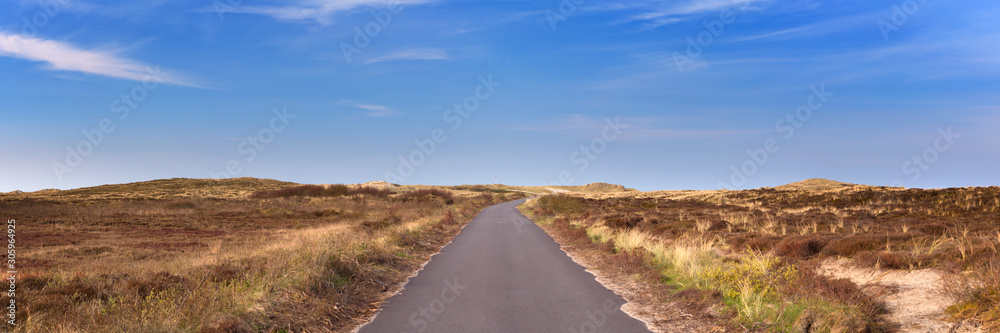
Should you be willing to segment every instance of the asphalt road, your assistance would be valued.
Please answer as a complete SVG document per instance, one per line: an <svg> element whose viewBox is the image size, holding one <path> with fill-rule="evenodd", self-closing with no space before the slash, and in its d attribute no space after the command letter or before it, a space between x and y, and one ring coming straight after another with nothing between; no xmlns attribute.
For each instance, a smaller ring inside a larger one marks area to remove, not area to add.
<svg viewBox="0 0 1000 333"><path fill-rule="evenodd" d="M462 232L405 285L404 290L390 298L371 322L360 329L360 333L405 332L555 332L578 333L607 332L649 332L644 324L621 311L620 306L626 302L597 282L593 276L569 258L550 236L515 209L524 199L488 207L480 212Z"/></svg>

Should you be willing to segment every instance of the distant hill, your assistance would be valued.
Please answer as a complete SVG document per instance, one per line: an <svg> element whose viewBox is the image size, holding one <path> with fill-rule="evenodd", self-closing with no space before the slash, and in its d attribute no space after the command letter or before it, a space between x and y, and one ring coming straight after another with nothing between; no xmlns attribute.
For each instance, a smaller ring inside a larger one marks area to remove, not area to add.
<svg viewBox="0 0 1000 333"><path fill-rule="evenodd" d="M245 197L255 192L265 190L274 190L297 185L296 183L267 179L243 177L224 179L200 179L178 178L166 179L120 184L113 184L67 190L58 190L50 189L27 193L9 193L8 196L12 196L54 199L118 198L176 199L197 197L206 198L232 198Z"/></svg>
<svg viewBox="0 0 1000 333"><path fill-rule="evenodd" d="M590 183L592 184L573 186L556 186L542 187L545 188L552 188L570 192L593 193L618 192L637 191L633 189L627 188L621 185L605 183Z"/></svg>
<svg viewBox="0 0 1000 333"><path fill-rule="evenodd" d="M862 185L840 182L826 179L814 178L775 187L775 189L782 190L833 190L857 187Z"/></svg>
<svg viewBox="0 0 1000 333"><path fill-rule="evenodd" d="M579 190L583 192L617 192L630 190L622 185L613 184L605 183L592 183L582 186L578 186Z"/></svg>
<svg viewBox="0 0 1000 333"><path fill-rule="evenodd" d="M383 189L393 189L400 188L401 185L388 182L384 181L371 181L364 183L347 185L353 187L371 187Z"/></svg>

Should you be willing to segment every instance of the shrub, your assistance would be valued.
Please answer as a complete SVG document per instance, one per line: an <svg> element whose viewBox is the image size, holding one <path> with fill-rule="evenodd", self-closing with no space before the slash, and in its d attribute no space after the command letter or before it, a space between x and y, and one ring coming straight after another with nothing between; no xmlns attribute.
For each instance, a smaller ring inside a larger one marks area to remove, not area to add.
<svg viewBox="0 0 1000 333"><path fill-rule="evenodd" d="M418 190L407 192L400 195L400 198L404 200L425 200L437 197L445 200L445 203L450 204L454 202L454 195L449 191L438 189L422 189ZM490 200L492 200L492 196L490 196Z"/></svg>
<svg viewBox="0 0 1000 333"><path fill-rule="evenodd" d="M552 224L561 230L565 230L572 227L572 226L569 221L566 217L558 217L553 220Z"/></svg>
<svg viewBox="0 0 1000 333"><path fill-rule="evenodd" d="M376 231L388 228L402 223L402 219L395 215L391 215L383 219L377 220L370 220L362 222L360 226L362 230L372 231Z"/></svg>
<svg viewBox="0 0 1000 333"><path fill-rule="evenodd" d="M245 272L250 269L236 265L230 262L227 262L222 264L210 266L208 267L209 273L207 277L210 281L218 283L224 283L236 280L241 277Z"/></svg>
<svg viewBox="0 0 1000 333"><path fill-rule="evenodd" d="M772 253L779 256L786 257L799 258L804 259L819 254L826 244L825 240L814 238L805 238L787 237L778 242L772 249Z"/></svg>
<svg viewBox="0 0 1000 333"><path fill-rule="evenodd" d="M546 217L551 217L555 215L555 213L553 210L543 207L539 207L535 210L535 214L539 216Z"/></svg>
<svg viewBox="0 0 1000 333"><path fill-rule="evenodd" d="M870 251L885 248L886 240L886 236L874 235L854 235L830 242L822 251L823 254L828 255L851 256L861 251Z"/></svg>
<svg viewBox="0 0 1000 333"><path fill-rule="evenodd" d="M800 264L797 277L792 283L787 284L783 291L790 295L795 295L802 298L812 298L818 296L831 301L857 308L869 327L873 328L884 324L879 321L880 316L887 313L884 303L880 299L879 291L867 292L850 280L842 278L832 278L817 272L815 264Z"/></svg>
<svg viewBox="0 0 1000 333"><path fill-rule="evenodd" d="M580 214L583 210L585 205L585 201L583 198L562 194L558 194L552 195L543 196L538 199L538 205L543 208L549 209L557 213L567 215L573 215Z"/></svg>
<svg viewBox="0 0 1000 333"><path fill-rule="evenodd" d="M449 210L446 214L442 219L441 222L447 224L452 224L457 222L456 218L454 216L453 212Z"/></svg>
<svg viewBox="0 0 1000 333"><path fill-rule="evenodd" d="M914 265L914 258L910 253L878 251L863 251L856 254L854 258L856 262L864 266L873 267L878 267L888 269L908 269Z"/></svg>
<svg viewBox="0 0 1000 333"><path fill-rule="evenodd" d="M367 186L360 187L354 188L349 191L354 195L364 195L382 198L386 197L394 193L393 191L386 189L379 188Z"/></svg>
<svg viewBox="0 0 1000 333"><path fill-rule="evenodd" d="M126 283L128 289L136 292L139 297L146 297L151 294L158 293L171 289L183 287L188 280L182 276L163 271L150 274L143 276L137 276L129 279Z"/></svg>
<svg viewBox="0 0 1000 333"><path fill-rule="evenodd" d="M168 204L167 203L167 208L174 209L193 209L197 207L197 206L193 201L189 200L181 200L179 201L172 202Z"/></svg>
<svg viewBox="0 0 1000 333"><path fill-rule="evenodd" d="M588 235L587 230L582 228L571 228L566 231L566 235L577 244L587 244L592 242Z"/></svg>
<svg viewBox="0 0 1000 333"><path fill-rule="evenodd" d="M331 255L327 260L324 266L325 269L320 276L313 280L313 292L318 295L326 294L328 290L342 291L352 283L356 275L361 268L359 263L351 258L339 255Z"/></svg>
<svg viewBox="0 0 1000 333"><path fill-rule="evenodd" d="M761 236L750 239L742 244L745 249L753 251L762 252L766 252L771 250L782 238L778 236Z"/></svg>
<svg viewBox="0 0 1000 333"><path fill-rule="evenodd" d="M612 228L621 229L630 229L635 227L643 221L643 217L638 215L630 214L614 214L616 215L611 215L604 218L604 224Z"/></svg>
<svg viewBox="0 0 1000 333"><path fill-rule="evenodd" d="M946 286L945 293L959 301L950 307L946 310L956 319L977 318L984 324L984 328L989 331L1000 331L1000 259L994 259L990 263L983 265L980 272L973 277L959 276L952 276L941 285Z"/></svg>
<svg viewBox="0 0 1000 333"><path fill-rule="evenodd" d="M43 289L53 281L53 278L49 275L41 275L43 276L35 275L28 275L21 278L20 285L28 289L39 290Z"/></svg>
<svg viewBox="0 0 1000 333"><path fill-rule="evenodd" d="M223 315L212 319L201 329L200 333L235 333L254 332L245 321L235 316Z"/></svg>
<svg viewBox="0 0 1000 333"><path fill-rule="evenodd" d="M948 226L945 225L939 222L932 223L927 223L916 226L914 229L928 235L933 235L938 236L945 235L948 230Z"/></svg>
<svg viewBox="0 0 1000 333"><path fill-rule="evenodd" d="M326 197L345 196L351 194L350 190L346 185L338 184L336 185L323 186L321 185L305 185L295 186L277 190L269 191L260 191L251 195L252 198L271 198L294 197Z"/></svg>
<svg viewBox="0 0 1000 333"><path fill-rule="evenodd" d="M633 249L620 252L611 256L611 261L617 266L630 273L638 273L645 265L645 263L649 257L649 253L640 248L633 248Z"/></svg>

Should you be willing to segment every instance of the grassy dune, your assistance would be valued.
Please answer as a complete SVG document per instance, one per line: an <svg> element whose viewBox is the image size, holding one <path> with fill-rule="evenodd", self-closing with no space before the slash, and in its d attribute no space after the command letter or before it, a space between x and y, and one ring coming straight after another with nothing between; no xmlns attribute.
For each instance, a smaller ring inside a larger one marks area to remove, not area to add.
<svg viewBox="0 0 1000 333"><path fill-rule="evenodd" d="M634 276L653 271L660 279L646 280L700 305L693 308L707 310L706 317L728 318L734 330L781 332L853 332L906 330L908 323L894 322L883 297L894 292L890 285L862 285L824 273L833 260L847 260L849 266L881 272L936 272L945 278L936 292L951 305L945 311L952 321L970 320L982 323L982 330L1000 331L1000 187L928 190L869 187L809 182L779 189L732 191L671 192L659 197L618 195L595 200L566 194L544 196L521 207L550 231L582 249L608 258L610 271L635 264L633 257L642 258L640 268L627 267ZM724 310L711 311L716 304Z"/></svg>
<svg viewBox="0 0 1000 333"><path fill-rule="evenodd" d="M231 180L195 180L177 179L72 190L0 195L0 211L18 220L20 249L19 324L14 332L345 332L364 321L391 292L455 234L483 207L519 197L519 193L456 191L438 188L415 189L402 187L394 189L336 185L317 186L246 178Z"/></svg>

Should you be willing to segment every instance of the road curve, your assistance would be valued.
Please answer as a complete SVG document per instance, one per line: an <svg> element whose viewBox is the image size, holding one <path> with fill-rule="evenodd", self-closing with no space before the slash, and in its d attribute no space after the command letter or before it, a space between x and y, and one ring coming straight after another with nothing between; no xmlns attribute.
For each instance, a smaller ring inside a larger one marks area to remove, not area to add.
<svg viewBox="0 0 1000 333"><path fill-rule="evenodd" d="M620 307L625 301L597 282L593 276L569 258L554 240L515 208L523 199L487 207L477 215L462 232L405 285L404 290L388 299L374 320L359 329L359 333L408 332L563 332L567 333L618 332L649 332L644 324L621 311Z"/></svg>

